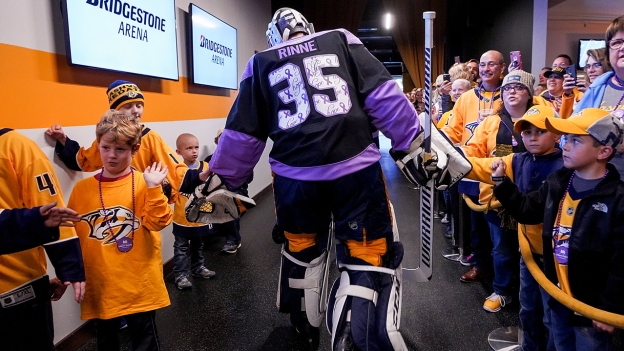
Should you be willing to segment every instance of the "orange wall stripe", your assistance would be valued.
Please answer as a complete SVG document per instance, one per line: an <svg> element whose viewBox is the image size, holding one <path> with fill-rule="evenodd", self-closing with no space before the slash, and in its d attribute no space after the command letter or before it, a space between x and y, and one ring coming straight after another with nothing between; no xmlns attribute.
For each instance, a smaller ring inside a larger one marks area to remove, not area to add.
<svg viewBox="0 0 624 351"><path fill-rule="evenodd" d="M145 109L143 120L149 122L226 118L239 91L194 85L184 76L178 82L136 75L68 65L66 56L0 43L0 99L3 103L3 113L0 119L0 126L17 129L46 128L54 124L65 126L94 125L108 108L106 90L109 84L118 79L127 80L137 84L145 96Z"/></svg>

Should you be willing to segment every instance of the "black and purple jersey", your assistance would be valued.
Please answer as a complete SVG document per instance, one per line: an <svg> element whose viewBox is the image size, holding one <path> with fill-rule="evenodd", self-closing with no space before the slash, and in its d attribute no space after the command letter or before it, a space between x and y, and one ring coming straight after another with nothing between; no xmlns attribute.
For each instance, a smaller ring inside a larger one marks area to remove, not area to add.
<svg viewBox="0 0 624 351"><path fill-rule="evenodd" d="M269 160L272 171L284 177L307 181L333 180L360 170L378 161L382 157L371 136L376 128L392 140L392 147L397 150L406 150L420 128L416 111L381 63L373 57L357 38L346 30L338 29L292 39L252 56L243 73L238 96L228 116L225 128L210 164L210 169L223 177L231 188L237 188L251 173L263 151L267 138L271 138L273 145Z"/></svg>

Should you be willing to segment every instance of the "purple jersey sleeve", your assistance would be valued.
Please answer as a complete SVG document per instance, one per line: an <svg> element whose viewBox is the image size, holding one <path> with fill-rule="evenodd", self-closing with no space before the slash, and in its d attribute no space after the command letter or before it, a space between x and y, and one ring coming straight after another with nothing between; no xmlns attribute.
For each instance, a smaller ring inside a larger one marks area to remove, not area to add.
<svg viewBox="0 0 624 351"><path fill-rule="evenodd" d="M413 106L402 92L396 82L390 80L373 90L365 100L364 110L370 117L374 126L391 139L393 148L397 150L407 150L420 128L420 123L416 112Z"/></svg>
<svg viewBox="0 0 624 351"><path fill-rule="evenodd" d="M265 142L244 133L225 129L220 137L218 146L210 161L209 166L210 170L215 173L221 175L230 189L234 189L242 185L248 177L252 174L254 166L256 165L265 147Z"/></svg>

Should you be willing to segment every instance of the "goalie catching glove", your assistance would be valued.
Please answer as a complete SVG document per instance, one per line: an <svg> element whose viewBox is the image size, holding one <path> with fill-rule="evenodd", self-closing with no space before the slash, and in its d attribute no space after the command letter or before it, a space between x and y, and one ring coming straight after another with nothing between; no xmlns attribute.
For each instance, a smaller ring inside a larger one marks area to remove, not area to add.
<svg viewBox="0 0 624 351"><path fill-rule="evenodd" d="M426 186L427 182L433 179L435 188L439 190L445 190L455 184L469 173L472 169L472 165L464 155L454 147L452 143L445 134L441 132L436 128L431 128L431 155L425 155L424 148L424 131L421 129L407 151L399 151L391 149L389 153L401 171L412 184L419 186Z"/></svg>
<svg viewBox="0 0 624 351"><path fill-rule="evenodd" d="M253 199L228 190L224 182L218 175L213 173L204 183L196 187L185 206L185 215L187 220L192 223L225 223L238 219L245 210L252 208L256 205Z"/></svg>

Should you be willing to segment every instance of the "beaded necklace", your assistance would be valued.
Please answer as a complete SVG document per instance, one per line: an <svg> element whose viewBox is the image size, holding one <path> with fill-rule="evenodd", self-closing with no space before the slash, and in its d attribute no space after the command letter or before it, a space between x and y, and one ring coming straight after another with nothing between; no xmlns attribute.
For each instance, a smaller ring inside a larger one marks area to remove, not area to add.
<svg viewBox="0 0 624 351"><path fill-rule="evenodd" d="M615 107L613 111L613 113L616 117L621 118L624 116L624 110L618 110L619 105L620 105L624 98L624 93L623 93L620 99ZM614 75L615 79L620 87L624 87L624 83L619 79L617 75Z"/></svg>
<svg viewBox="0 0 624 351"><path fill-rule="evenodd" d="M553 97L549 91L548 92L549 97L552 107L553 105L553 109L555 109L558 114L560 109L556 104L555 106L554 102L556 99L557 98L553 98Z"/></svg>
<svg viewBox="0 0 624 351"><path fill-rule="evenodd" d="M567 196L571 187L573 180L576 175L576 171L574 171L569 181L565 192L560 202L558 210L556 225L556 232L553 236L554 242L554 247L555 251L558 247L560 234L560 223L561 219L562 209L565 199ZM556 255L555 255L560 264L567 264L567 254L568 250L565 248L565 260ZM599 183L604 180L609 172L608 168ZM596 187L590 190L594 191Z"/></svg>
<svg viewBox="0 0 624 351"><path fill-rule="evenodd" d="M132 168L130 168L131 172L132 182L132 209L131 238L124 237L118 240L114 234L109 220L107 214L106 209L104 205L101 184L104 171L104 167L98 180L99 192L102 207L105 219L110 232L111 236L117 245L118 250L124 253L130 251L133 247L133 242L135 231L134 227L135 217L135 184L134 173Z"/></svg>
<svg viewBox="0 0 624 351"><path fill-rule="evenodd" d="M484 87L483 89L483 84L482 82L479 86L479 96L478 113L480 119L481 117L481 100L483 100L487 99L484 94L486 92ZM491 115L493 112L493 106L495 95L498 90L500 90L500 87L497 87L492 93L492 95L490 99L490 107L488 111ZM484 109L487 105L485 104L488 102L484 101ZM484 116L483 118L487 117L488 116Z"/></svg>

